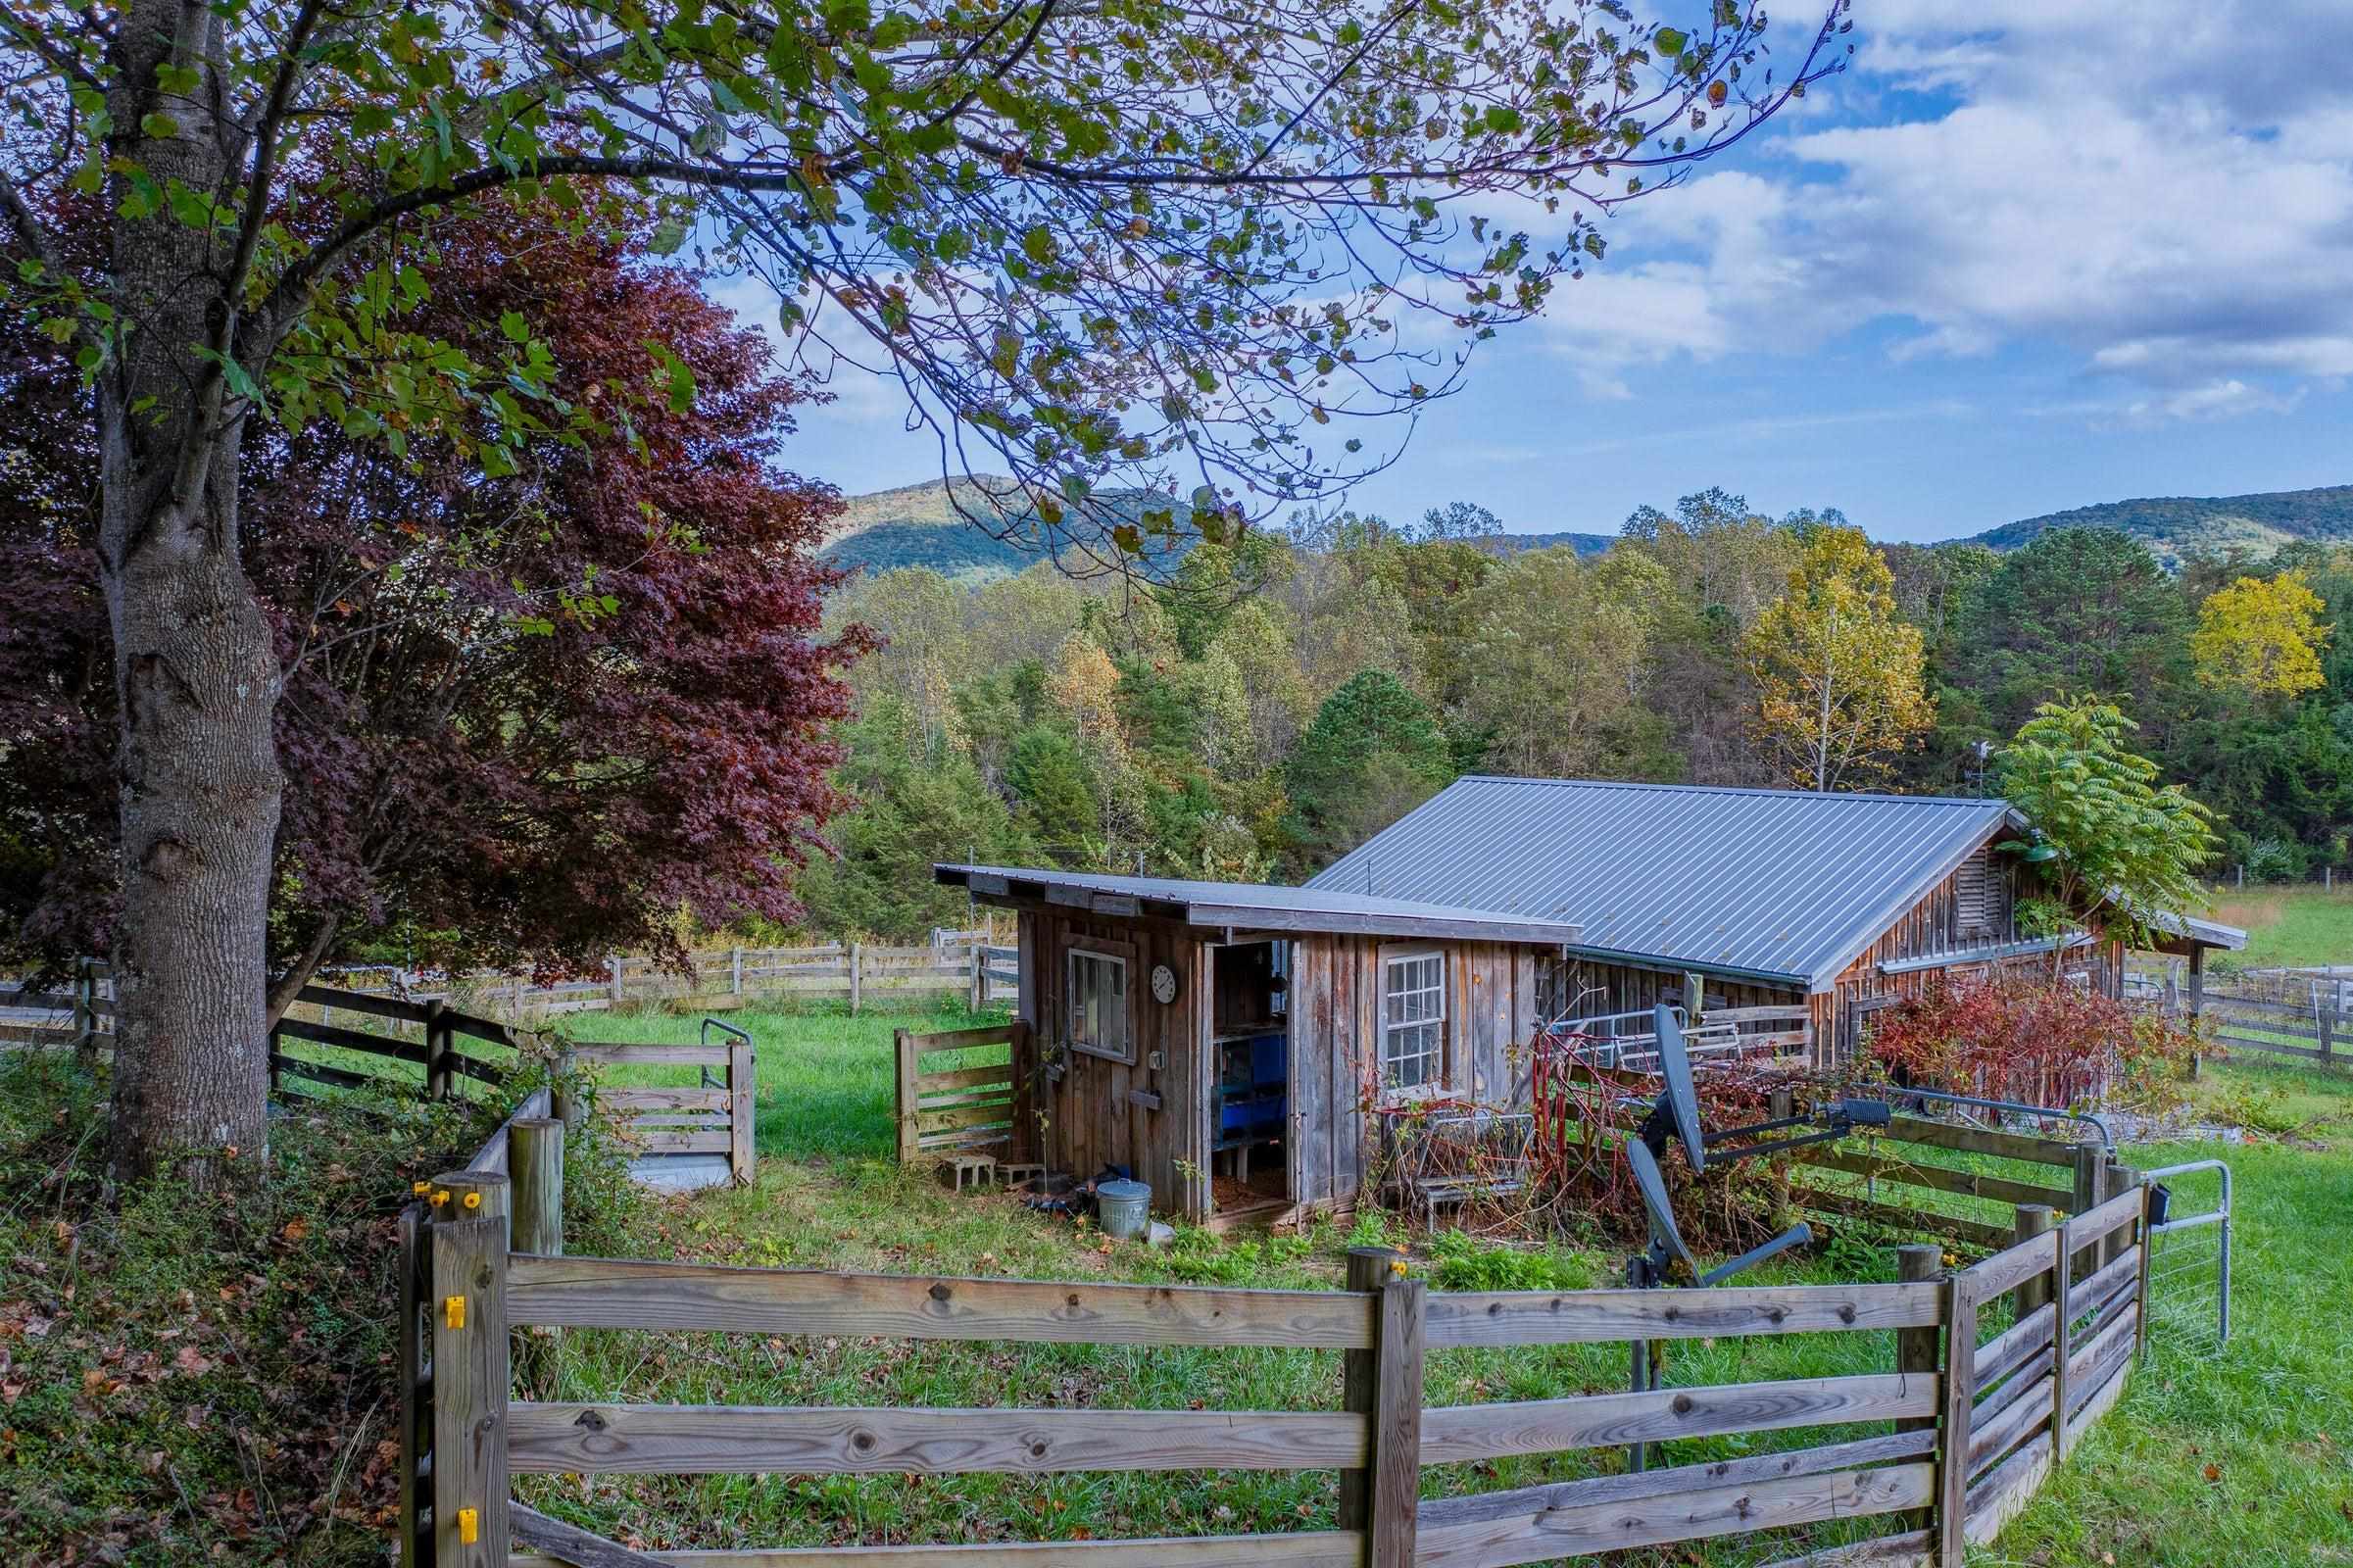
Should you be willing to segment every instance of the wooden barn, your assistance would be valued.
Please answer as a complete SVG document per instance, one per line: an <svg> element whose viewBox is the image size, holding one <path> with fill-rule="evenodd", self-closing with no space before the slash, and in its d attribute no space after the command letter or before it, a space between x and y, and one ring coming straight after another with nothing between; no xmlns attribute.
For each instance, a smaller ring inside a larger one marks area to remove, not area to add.
<svg viewBox="0 0 2353 1568"><path fill-rule="evenodd" d="M1351 1205L1364 1172L1368 1097L1509 1096L1526 1071L1516 1059L1538 1024L1537 976L1581 935L1577 924L1309 889L944 864L937 878L1019 914L1019 1016L1031 1025L1013 1067L1035 1125L1015 1127L1014 1152L1086 1177L1119 1166L1153 1188L1153 1208L1194 1219L1271 1218L1307 1208Z"/></svg>
<svg viewBox="0 0 2353 1568"><path fill-rule="evenodd" d="M2060 938L2027 938L2016 921L2019 902L2034 891L2034 866L1999 846L2028 838L2032 824L2001 800L1887 796L1593 781L1464 777L1310 880L1308 887L1430 901L1504 913L1575 918L1585 934L1540 975L1540 1005L1552 1017L1593 1018L1644 1013L1656 1003L1688 1004L1696 992L1705 1019L1760 1007L1802 1009L1818 1065L1851 1059L1871 1012L1920 991L1936 977L2016 970L2059 975L2111 996L2122 994L2123 946L2094 922ZM2166 950L2188 954L2195 971L2206 949L2243 947L2243 931L2193 919L2177 923Z"/></svg>
<svg viewBox="0 0 2353 1568"><path fill-rule="evenodd" d="M1756 1052L1825 1066L1854 1055L1871 1013L1944 976L2029 969L2119 995L2122 944L2095 926L2053 939L2022 936L2015 911L2036 873L2002 848L2029 826L2003 802L1476 777L1458 781L1299 889L958 864L936 867L937 879L1018 914L1020 951L1014 1155L1087 1177L1115 1166L1152 1185L1155 1208L1196 1220L1277 1217L1352 1204L1403 1113L1431 1102L1460 1108L1475 1140L1530 1103L1530 1041L1548 1028L1617 1039L1638 1066L1659 1002L1681 1009L1696 1052ZM2197 920L2175 923L2169 951L2243 946L2244 933ZM1394 1164L1383 1174L1436 1203L1444 1175L1399 1176Z"/></svg>

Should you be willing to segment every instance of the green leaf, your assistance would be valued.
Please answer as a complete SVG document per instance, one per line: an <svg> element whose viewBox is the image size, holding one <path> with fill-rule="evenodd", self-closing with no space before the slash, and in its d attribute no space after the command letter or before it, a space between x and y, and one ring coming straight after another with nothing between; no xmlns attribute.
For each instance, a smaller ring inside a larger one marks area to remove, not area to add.
<svg viewBox="0 0 2353 1568"><path fill-rule="evenodd" d="M500 320L501 331L511 342L523 343L530 338L530 326L525 318L518 312L509 311L502 314Z"/></svg>
<svg viewBox="0 0 2353 1568"><path fill-rule="evenodd" d="M1655 48L1662 56L1670 58L1681 56L1687 49L1690 37L1685 31L1670 27L1660 27L1653 40Z"/></svg>
<svg viewBox="0 0 2353 1568"><path fill-rule="evenodd" d="M162 113L150 113L141 117L139 126L143 135L155 139L170 139L178 136L179 125L172 116Z"/></svg>
<svg viewBox="0 0 2353 1568"><path fill-rule="evenodd" d="M1025 232L1022 243L1025 256L1032 262L1042 266L1053 262L1055 252L1055 243L1051 231L1045 224L1034 224Z"/></svg>

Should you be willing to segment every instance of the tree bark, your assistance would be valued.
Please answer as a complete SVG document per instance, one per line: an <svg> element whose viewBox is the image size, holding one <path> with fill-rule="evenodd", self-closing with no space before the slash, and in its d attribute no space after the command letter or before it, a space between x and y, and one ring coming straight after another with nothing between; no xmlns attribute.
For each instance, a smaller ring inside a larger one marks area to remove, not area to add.
<svg viewBox="0 0 2353 1568"><path fill-rule="evenodd" d="M241 564L237 498L244 403L231 397L202 346L234 343L221 235L182 224L169 213L125 217L117 208L110 235L123 318L131 323L96 375L103 463L99 568L114 641L123 903L111 951L117 1009L112 1163L124 1178L170 1172L202 1188L228 1158L256 1161L267 1154L266 933L270 868L282 788L272 721L281 682L270 631ZM221 22L206 9L136 0L120 22L121 72L109 105L124 150L160 184L176 179L197 192L221 189L237 133L210 109L211 93L166 94L157 85L159 64L194 67L221 57ZM142 117L169 116L169 134L150 134Z"/></svg>

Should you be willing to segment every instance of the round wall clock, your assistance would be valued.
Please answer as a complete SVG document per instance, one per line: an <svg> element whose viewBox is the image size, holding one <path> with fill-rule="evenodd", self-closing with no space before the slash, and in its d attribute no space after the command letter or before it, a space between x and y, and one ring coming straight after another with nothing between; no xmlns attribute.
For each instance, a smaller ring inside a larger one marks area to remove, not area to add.
<svg viewBox="0 0 2353 1568"><path fill-rule="evenodd" d="M1151 990L1155 1001L1163 1004L1173 1002L1178 992L1178 977L1171 966L1163 963L1154 966L1151 974Z"/></svg>

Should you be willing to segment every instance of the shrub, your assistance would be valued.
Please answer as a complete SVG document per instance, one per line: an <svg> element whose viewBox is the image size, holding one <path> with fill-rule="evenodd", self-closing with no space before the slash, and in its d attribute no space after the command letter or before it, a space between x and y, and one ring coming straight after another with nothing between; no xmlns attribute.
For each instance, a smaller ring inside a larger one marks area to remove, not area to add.
<svg viewBox="0 0 2353 1568"><path fill-rule="evenodd" d="M1905 1082L1983 1097L2063 1107L2119 1097L2144 1102L2180 1097L2176 1086L2192 1048L2189 1035L2162 1018L2135 1012L2118 1000L2055 980L2004 977L1981 981L1937 984L1881 1014L1870 1039L1870 1056Z"/></svg>

